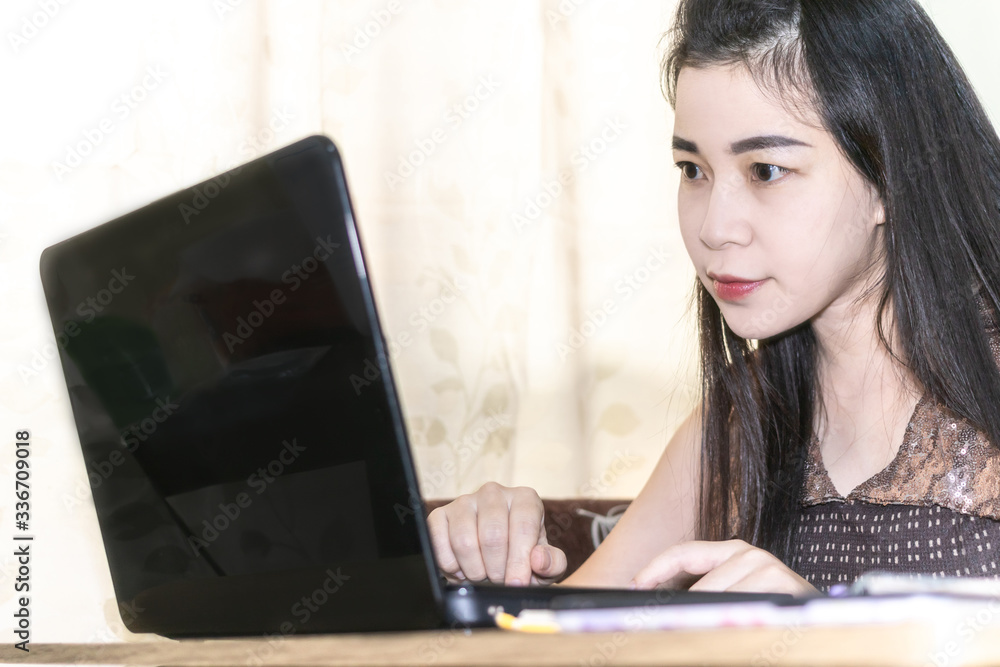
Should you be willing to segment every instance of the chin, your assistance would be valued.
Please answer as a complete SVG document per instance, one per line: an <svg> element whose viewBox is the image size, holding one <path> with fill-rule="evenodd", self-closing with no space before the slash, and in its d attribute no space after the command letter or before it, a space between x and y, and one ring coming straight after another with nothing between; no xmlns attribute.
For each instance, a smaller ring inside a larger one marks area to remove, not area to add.
<svg viewBox="0 0 1000 667"><path fill-rule="evenodd" d="M740 313L738 317L732 319L725 317L727 325L736 335L746 339L761 340L777 337L797 329L802 323L788 320L787 315L780 315L771 310L760 312L749 311Z"/></svg>
<svg viewBox="0 0 1000 667"><path fill-rule="evenodd" d="M784 332L779 328L764 328L756 326L734 326L729 323L729 328L739 337L752 340L764 340L778 335Z"/></svg>
<svg viewBox="0 0 1000 667"><path fill-rule="evenodd" d="M729 328L737 335L747 339L762 340L782 335L793 330L802 324L805 320L796 316L792 311L793 300L783 293L764 302L768 305L759 304L747 305L733 308L731 304L725 304L717 302Z"/></svg>
<svg viewBox="0 0 1000 667"><path fill-rule="evenodd" d="M804 326L809 326L809 322L808 321L797 323L784 323L767 326L762 326L758 324L752 324L748 323L741 326L734 326L730 324L730 328L737 335L743 338L754 340L764 340L778 338L795 332L799 330Z"/></svg>

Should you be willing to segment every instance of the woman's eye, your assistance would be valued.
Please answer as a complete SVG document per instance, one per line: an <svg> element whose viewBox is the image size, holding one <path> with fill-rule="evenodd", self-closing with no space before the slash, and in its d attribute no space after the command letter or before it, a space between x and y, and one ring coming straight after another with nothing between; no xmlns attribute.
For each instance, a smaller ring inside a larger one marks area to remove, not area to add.
<svg viewBox="0 0 1000 667"><path fill-rule="evenodd" d="M681 170L683 177L687 180L697 180L701 174L701 168L690 162L679 162L675 165Z"/></svg>
<svg viewBox="0 0 1000 667"><path fill-rule="evenodd" d="M754 179L766 183L776 181L789 172L789 170L773 165L760 163L756 163L751 168Z"/></svg>

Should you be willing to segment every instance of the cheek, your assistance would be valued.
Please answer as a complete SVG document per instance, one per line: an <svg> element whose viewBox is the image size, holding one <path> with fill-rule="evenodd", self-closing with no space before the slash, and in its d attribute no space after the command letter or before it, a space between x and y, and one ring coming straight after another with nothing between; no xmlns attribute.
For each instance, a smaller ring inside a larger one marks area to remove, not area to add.
<svg viewBox="0 0 1000 667"><path fill-rule="evenodd" d="M778 212L771 226L770 243L778 256L785 258L784 264L790 268L794 267L804 274L826 273L829 279L829 271L855 264L864 252L870 231L865 219L866 211L846 188L808 193L806 197L798 197L793 201L783 202L782 210Z"/></svg>
<svg viewBox="0 0 1000 667"><path fill-rule="evenodd" d="M848 289L854 277L867 256L867 239L869 232L864 223L865 210L849 198L828 198L815 198L811 203L802 205L798 212L797 225L782 226L780 234L776 234L773 240L776 246L769 248L769 257L781 257L780 266L774 267L780 276L782 298L790 305L788 316L790 325L794 325L811 317Z"/></svg>

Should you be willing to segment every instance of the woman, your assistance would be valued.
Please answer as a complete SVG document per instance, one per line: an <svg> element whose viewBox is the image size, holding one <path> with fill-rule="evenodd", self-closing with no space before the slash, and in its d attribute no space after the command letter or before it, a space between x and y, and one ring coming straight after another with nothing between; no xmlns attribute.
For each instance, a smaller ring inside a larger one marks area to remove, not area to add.
<svg viewBox="0 0 1000 667"><path fill-rule="evenodd" d="M682 236L698 274L697 295L701 349L702 400L672 439L646 485L600 548L564 584L601 586L689 586L693 589L814 593L873 569L940 575L996 575L993 538L1000 537L1000 449L1000 374L995 356L1000 350L993 314L1000 306L1000 141L954 57L916 0L681 0L663 69L665 91L675 110L674 156L682 173L678 202ZM441 567L451 577L522 583L547 581L565 569L565 556L545 543L540 500L532 490L489 485L430 514L431 535Z"/></svg>

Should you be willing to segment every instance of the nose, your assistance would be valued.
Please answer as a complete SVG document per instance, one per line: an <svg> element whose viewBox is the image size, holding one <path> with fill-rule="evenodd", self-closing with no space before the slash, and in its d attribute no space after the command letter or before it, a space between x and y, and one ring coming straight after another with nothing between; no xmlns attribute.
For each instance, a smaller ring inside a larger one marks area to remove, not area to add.
<svg viewBox="0 0 1000 667"><path fill-rule="evenodd" d="M751 242L753 236L751 226L746 215L749 208L749 202L745 200L741 181L735 176L714 182L710 195L699 235L699 239L708 247L714 250L722 249L729 244L745 246Z"/></svg>

